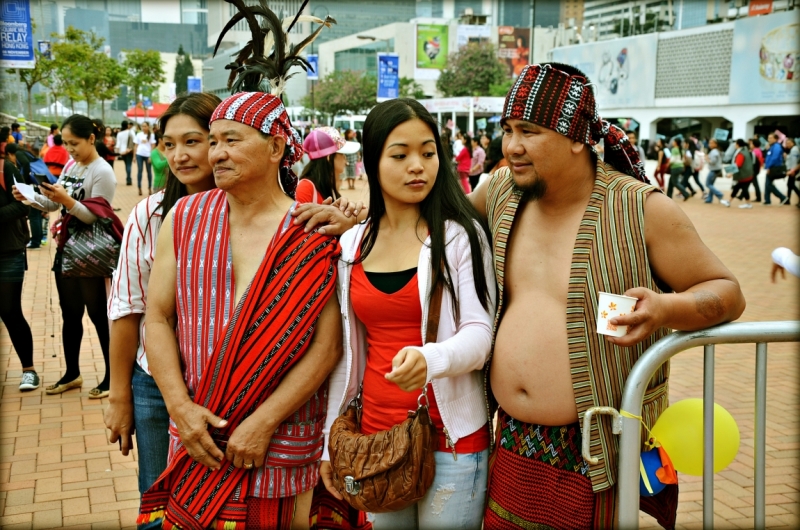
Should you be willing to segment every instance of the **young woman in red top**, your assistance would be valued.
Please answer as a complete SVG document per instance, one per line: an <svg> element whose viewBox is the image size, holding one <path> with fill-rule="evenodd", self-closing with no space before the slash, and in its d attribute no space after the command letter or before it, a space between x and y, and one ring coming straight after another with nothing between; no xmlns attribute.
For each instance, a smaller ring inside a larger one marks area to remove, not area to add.
<svg viewBox="0 0 800 530"><path fill-rule="evenodd" d="M361 432L370 435L401 423L416 406L423 387L427 389L430 415L438 433L435 480L423 500L398 512L374 514L373 528L451 528L480 529L485 500L489 441L489 422L483 387L482 369L491 348L495 287L491 254L483 223L457 183L450 164L440 157L442 146L436 122L420 103L411 99L394 99L375 106L364 123L364 160L370 192L370 219L341 235L342 252L338 278L345 332L345 356L330 378L327 431L335 419L363 384ZM438 283L444 286L437 339L424 344L431 294ZM330 492L338 496L331 482L331 469L326 445L320 474Z"/></svg>
<svg viewBox="0 0 800 530"><path fill-rule="evenodd" d="M471 189L469 181L469 173L472 166L472 158L473 146L471 141L466 138L463 143L463 147L456 156L456 161L458 174L461 185L465 193L471 193Z"/></svg>
<svg viewBox="0 0 800 530"><path fill-rule="evenodd" d="M303 144L303 149L310 159L309 163L304 167L295 192L295 200L299 203L316 203L320 204L329 197L334 201L341 196L337 187L338 177L344 173L347 162L347 155L357 153L361 146L356 142L346 141L334 127L320 127L310 132L306 137Z"/></svg>

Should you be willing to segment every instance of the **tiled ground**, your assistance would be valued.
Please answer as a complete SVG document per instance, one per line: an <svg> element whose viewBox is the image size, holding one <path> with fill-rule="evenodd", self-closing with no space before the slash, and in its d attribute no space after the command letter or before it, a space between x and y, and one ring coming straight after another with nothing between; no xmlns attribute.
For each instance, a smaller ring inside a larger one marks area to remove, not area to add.
<svg viewBox="0 0 800 530"><path fill-rule="evenodd" d="M106 403L88 399L88 392L102 376L103 360L92 325L86 317L82 364L84 385L81 391L70 391L58 396L45 396L42 389L21 395L17 388L21 368L4 327L0 329L0 528L133 528L138 504L136 456L122 457L116 445L108 444L101 414ZM749 304L741 321L789 320L798 318L798 279L791 277L776 284L769 283L770 251L777 246L787 246L798 252L799 211L793 207L756 205L752 210L704 205L696 198L681 204L706 242L739 278ZM773 345L769 348L767 442L767 526L792 528L800 526L800 426L798 422L798 344ZM714 528L750 528L753 524L753 468L754 346L747 345L717 347L716 401L732 412L741 430L742 442L736 461L716 476ZM50 268L54 251L51 245L29 254L30 265L25 284L23 306L34 333L35 363L45 386L59 379L64 368L60 343L60 311ZM679 355L673 363L671 398L702 397L702 350L696 349ZM679 528L702 528L702 479L681 475L681 501L679 511ZM134 187L124 187L124 170L120 161L116 168L120 185L114 202L123 221L138 198ZM362 181L355 192L344 192L352 197L367 198ZM642 527L653 527L653 521L642 516Z"/></svg>

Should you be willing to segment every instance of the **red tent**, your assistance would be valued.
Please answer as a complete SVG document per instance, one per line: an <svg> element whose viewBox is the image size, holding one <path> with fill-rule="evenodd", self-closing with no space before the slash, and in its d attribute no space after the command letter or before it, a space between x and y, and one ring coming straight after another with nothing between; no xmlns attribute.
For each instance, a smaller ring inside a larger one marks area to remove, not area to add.
<svg viewBox="0 0 800 530"><path fill-rule="evenodd" d="M169 107L169 103L153 103L152 108L146 110L137 106L129 110L124 113L127 118L132 118L136 121L142 121L146 118L148 120L159 118L167 109Z"/></svg>

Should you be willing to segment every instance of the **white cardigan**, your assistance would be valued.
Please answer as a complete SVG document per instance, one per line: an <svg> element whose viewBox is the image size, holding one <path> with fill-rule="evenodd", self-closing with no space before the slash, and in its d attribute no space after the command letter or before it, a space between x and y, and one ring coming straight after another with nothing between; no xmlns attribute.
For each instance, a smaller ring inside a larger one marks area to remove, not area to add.
<svg viewBox="0 0 800 530"><path fill-rule="evenodd" d="M466 232L459 223L448 221L446 225L446 253L449 273L459 300L460 323L455 321L449 291L444 289L437 342L423 345L416 344L407 346L420 350L427 361L427 379L432 382L436 401L445 427L453 444L485 426L489 420L484 391L483 368L491 350L492 328L496 299L496 288L491 248L482 230L477 226L481 243L483 263L489 296L488 311L482 307L475 290L471 249ZM328 448L330 427L336 418L357 394L364 375L367 353L366 330L364 324L357 319L352 308L349 289L353 262L367 225L363 223L349 230L341 238L342 255L338 267L337 293L342 311L345 354L330 376L324 450L322 460L329 460ZM424 243L420 252L417 271L423 318L421 329L421 338L426 335L431 269L430 237Z"/></svg>

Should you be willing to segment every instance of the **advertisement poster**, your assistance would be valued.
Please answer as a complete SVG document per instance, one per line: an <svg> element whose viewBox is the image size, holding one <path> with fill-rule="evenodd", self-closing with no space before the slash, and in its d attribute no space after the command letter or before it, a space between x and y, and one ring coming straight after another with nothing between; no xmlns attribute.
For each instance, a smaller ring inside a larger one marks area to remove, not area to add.
<svg viewBox="0 0 800 530"><path fill-rule="evenodd" d="M416 67L420 69L428 69L443 70L448 54L448 26L444 25L417 25L417 44Z"/></svg>
<svg viewBox="0 0 800 530"><path fill-rule="evenodd" d="M311 67L307 72L307 80L319 80L319 71L318 54L309 54L305 57L307 61Z"/></svg>
<svg viewBox="0 0 800 530"><path fill-rule="evenodd" d="M391 53L377 53L378 65L378 80L377 101L380 102L392 99L397 98L399 94L399 55Z"/></svg>
<svg viewBox="0 0 800 530"><path fill-rule="evenodd" d="M500 26L498 29L498 57L506 62L509 70L509 75L513 78L517 78L525 66L529 64L530 44L530 29L507 26Z"/></svg>
<svg viewBox="0 0 800 530"><path fill-rule="evenodd" d="M457 28L457 46L459 49L469 43L473 43L489 42L491 35L491 27L487 25L459 25Z"/></svg>
<svg viewBox="0 0 800 530"><path fill-rule="evenodd" d="M800 11L789 12L735 20L734 27L729 98L729 104L774 103L796 103L800 98Z"/></svg>
<svg viewBox="0 0 800 530"><path fill-rule="evenodd" d="M31 21L29 0L3 0L0 4L0 61L0 67L9 68L24 68L31 69L35 67L34 44Z"/></svg>
<svg viewBox="0 0 800 530"><path fill-rule="evenodd" d="M648 35L589 43L581 45L557 48L552 51L552 60L574 66L586 74L594 86L594 90L599 109L610 109L653 106L654 102L658 37L656 33Z"/></svg>

